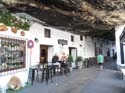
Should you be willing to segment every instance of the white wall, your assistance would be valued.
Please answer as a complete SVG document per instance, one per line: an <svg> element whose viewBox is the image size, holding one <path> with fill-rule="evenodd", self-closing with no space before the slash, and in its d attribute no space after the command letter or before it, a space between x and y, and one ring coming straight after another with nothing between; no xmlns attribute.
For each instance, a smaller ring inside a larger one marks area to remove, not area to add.
<svg viewBox="0 0 125 93"><path fill-rule="evenodd" d="M117 26L115 29L116 33L115 31L116 43L117 56L117 65L123 65L121 64L121 60L120 47L120 36L125 26L125 25L119 25L121 26Z"/></svg>
<svg viewBox="0 0 125 93"><path fill-rule="evenodd" d="M94 42L98 42L98 39L96 38L93 39L95 40L91 40L91 37L87 37L87 40L83 35L83 41L80 41L80 36L78 35L73 34L66 31L63 31L49 27L46 27L41 25L37 23L34 23L30 28L30 29L26 34L24 37L20 36L20 31L22 30L19 30L17 34L13 34L10 30L10 27L9 30L4 32L0 32L0 34L2 34L10 36L19 37L29 40L34 40L35 37L38 38L39 42L38 43L34 42L34 46L32 50L32 54L30 54L30 49L26 48L27 53L26 58L26 65L27 63L29 67L30 62L32 66L37 64L39 63L40 55L40 44L44 45L48 45L49 46L48 51L48 61L51 62L52 56L56 53L60 54L59 55L63 52L66 52L64 53L69 54L69 47L73 47L77 48L77 54L78 56L89 57L95 57ZM28 67L26 67L25 70L21 71L17 73L11 74L4 76L0 77L0 81L0 86L2 87L6 87L7 83L13 75L15 75L19 77L21 79L22 83L25 83L27 81L28 75ZM44 35L44 28L52 29L51 30L51 38L45 38ZM58 44L58 39L64 39L68 41L68 45L67 45L61 46L63 45ZM71 42L71 35L75 36L74 37L74 42ZM112 49L112 46L104 44L103 47L111 47ZM101 42L97 43L98 48L99 47L100 43ZM3 82L1 82L1 81L5 81ZM83 46L80 46L81 45Z"/></svg>
<svg viewBox="0 0 125 93"><path fill-rule="evenodd" d="M84 39L84 43L83 41L84 45L85 51L85 57L94 57L95 56L95 52L94 48L95 50L94 43L91 39L91 37L86 37L88 38Z"/></svg>
<svg viewBox="0 0 125 93"><path fill-rule="evenodd" d="M5 74L8 72L1 72L0 75L0 87L6 89L7 88L7 84L11 77L15 75L15 76L19 77L22 83L23 84L27 82L28 75L29 69L28 70L29 66L29 57L30 59L29 54L29 50L26 49L26 55L27 53L26 58L26 67L18 70L18 73L16 70L12 71L8 71L9 74ZM11 33L11 29L9 26L7 31L0 31L0 36L4 35L9 36L16 38L20 38L24 40L26 40L26 44L27 42L27 40L32 38L31 37L31 36L29 32L27 31L25 32L25 36L21 36L20 33L22 30L18 30L16 34L15 35L12 31Z"/></svg>
<svg viewBox="0 0 125 93"><path fill-rule="evenodd" d="M56 53L60 55L62 52L66 52L64 53L69 54L69 49L67 48L72 47L78 48L77 49L77 55L79 56L90 57L94 57L95 55L94 41L95 42L96 42L97 47L102 47L99 45L103 42L102 41L101 39L94 38L92 41L91 37L87 36L86 40L84 35L83 37L83 41L80 41L80 36L78 35L73 34L66 31L63 31L49 27L46 27L36 23L34 23L31 28L30 33L34 35L35 38L36 36L39 40L39 44L38 42L37 45L41 44L46 45L50 45L51 47L51 49L49 49L49 52L53 52L52 51L54 52L48 55L51 55L48 57L51 57ZM114 47L115 50L115 46L112 46L112 42L110 40L111 44L110 42L107 46L107 44L103 43L104 53L105 57L107 55L107 51L105 51L108 47L111 51ZM32 60L33 64L37 64L34 62L37 62L39 60L39 48L37 47L38 48L33 47L35 48L33 49L35 53L34 52L34 56L36 56L36 58L38 58L38 59L34 59L32 57ZM51 38L45 38L44 35L44 28L52 29L51 30ZM68 45L67 45L61 46L63 45L58 44L58 39L63 39L68 40ZM74 37L74 42L71 42L71 35L75 36ZM48 58L48 61L51 62L51 59L53 58ZM80 46L81 45L83 46Z"/></svg>

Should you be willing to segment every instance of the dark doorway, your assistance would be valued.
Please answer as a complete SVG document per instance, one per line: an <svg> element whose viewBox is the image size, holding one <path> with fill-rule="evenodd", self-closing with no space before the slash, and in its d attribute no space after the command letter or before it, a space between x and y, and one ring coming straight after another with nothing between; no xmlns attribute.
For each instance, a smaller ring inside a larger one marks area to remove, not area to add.
<svg viewBox="0 0 125 93"><path fill-rule="evenodd" d="M107 54L108 57L110 57L110 49L108 49Z"/></svg>
<svg viewBox="0 0 125 93"><path fill-rule="evenodd" d="M44 63L48 62L48 46L42 45L40 45L40 63Z"/></svg>
<svg viewBox="0 0 125 93"><path fill-rule="evenodd" d="M74 47L69 47L69 56L70 54L73 58L74 63L73 61L73 67L75 68L77 65L75 61L77 56L77 49Z"/></svg>

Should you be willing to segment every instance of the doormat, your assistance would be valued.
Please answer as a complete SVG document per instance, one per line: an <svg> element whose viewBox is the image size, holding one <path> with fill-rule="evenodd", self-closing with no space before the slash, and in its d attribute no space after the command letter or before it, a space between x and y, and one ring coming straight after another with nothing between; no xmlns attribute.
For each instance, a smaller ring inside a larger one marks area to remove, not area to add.
<svg viewBox="0 0 125 93"><path fill-rule="evenodd" d="M30 87L33 85L31 83L27 83L25 86L18 90L7 89L6 92L7 93L18 93L22 90Z"/></svg>

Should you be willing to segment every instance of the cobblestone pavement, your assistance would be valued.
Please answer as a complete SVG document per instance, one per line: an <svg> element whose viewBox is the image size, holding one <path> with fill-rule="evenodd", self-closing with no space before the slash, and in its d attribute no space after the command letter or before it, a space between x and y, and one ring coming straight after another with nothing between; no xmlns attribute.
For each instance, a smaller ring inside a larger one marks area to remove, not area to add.
<svg viewBox="0 0 125 93"><path fill-rule="evenodd" d="M49 83L47 86L46 83L35 83L32 87L25 89L19 93L36 93L34 92L41 93L107 93L125 93L122 91L125 91L125 88L122 88L121 85L122 79L121 81L120 76L117 70L116 71L116 66L115 62L109 62L105 64L104 69L103 71L98 71L98 67L97 66L89 67L91 68L86 68L79 70L75 70L71 72L70 76L56 76L53 81L54 82L49 82Z"/></svg>

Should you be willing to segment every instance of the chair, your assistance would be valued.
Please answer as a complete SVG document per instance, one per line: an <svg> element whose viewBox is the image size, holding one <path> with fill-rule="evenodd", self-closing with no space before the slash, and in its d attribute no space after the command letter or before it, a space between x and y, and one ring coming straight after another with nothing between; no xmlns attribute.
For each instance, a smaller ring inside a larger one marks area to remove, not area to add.
<svg viewBox="0 0 125 93"><path fill-rule="evenodd" d="M68 72L70 75L70 69L68 64L67 63L63 63L62 65L61 63L61 75L66 74L64 75L68 75Z"/></svg>
<svg viewBox="0 0 125 93"><path fill-rule="evenodd" d="M53 80L54 73L54 69L52 65L49 65L45 63L46 64L41 64L43 65L42 72L41 76L42 74L41 79L41 83L45 80L48 85L48 80L54 81Z"/></svg>
<svg viewBox="0 0 125 93"><path fill-rule="evenodd" d="M33 85L33 83L35 79L35 75L37 71L37 78L38 76L38 67L36 66L34 66L30 68L29 71L29 78L31 74L31 82Z"/></svg>

